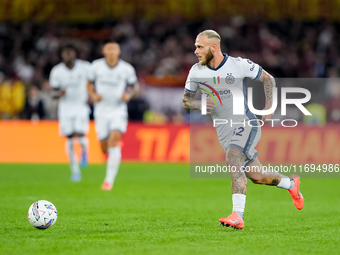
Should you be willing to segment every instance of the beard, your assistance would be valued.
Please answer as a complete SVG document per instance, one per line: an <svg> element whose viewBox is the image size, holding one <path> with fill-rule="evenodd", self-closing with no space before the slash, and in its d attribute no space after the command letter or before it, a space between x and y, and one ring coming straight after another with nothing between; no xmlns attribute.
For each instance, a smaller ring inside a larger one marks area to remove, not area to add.
<svg viewBox="0 0 340 255"><path fill-rule="evenodd" d="M212 52L210 48L209 49L205 57L205 59L200 62L201 67L202 66L205 66L209 64L210 62L214 57Z"/></svg>

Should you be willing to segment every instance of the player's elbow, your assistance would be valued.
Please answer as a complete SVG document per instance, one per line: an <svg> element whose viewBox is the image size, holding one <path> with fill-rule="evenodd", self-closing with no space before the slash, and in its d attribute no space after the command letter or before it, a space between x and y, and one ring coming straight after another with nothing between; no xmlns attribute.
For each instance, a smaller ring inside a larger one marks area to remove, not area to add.
<svg viewBox="0 0 340 255"><path fill-rule="evenodd" d="M267 80L268 80L273 84L275 85L275 79L272 75L268 73Z"/></svg>

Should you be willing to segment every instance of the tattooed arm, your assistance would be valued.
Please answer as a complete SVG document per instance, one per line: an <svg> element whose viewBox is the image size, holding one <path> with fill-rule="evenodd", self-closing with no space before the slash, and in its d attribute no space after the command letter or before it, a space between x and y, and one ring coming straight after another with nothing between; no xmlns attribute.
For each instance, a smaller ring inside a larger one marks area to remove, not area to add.
<svg viewBox="0 0 340 255"><path fill-rule="evenodd" d="M182 102L183 107L188 110L201 110L201 101L199 100L195 100L195 94L184 92L184 94ZM210 114L212 109L216 106L215 105L213 101L208 97L207 100L207 114Z"/></svg>
<svg viewBox="0 0 340 255"><path fill-rule="evenodd" d="M195 94L190 93L186 92L184 92L184 94L182 102L183 107L188 110L200 110L201 108L201 101L199 100L195 100Z"/></svg>
<svg viewBox="0 0 340 255"><path fill-rule="evenodd" d="M138 94L139 88L139 83L137 82L129 86L129 90L128 92L124 92L122 95L122 101L127 102L132 98L136 96Z"/></svg>
<svg viewBox="0 0 340 255"><path fill-rule="evenodd" d="M275 80L272 75L269 74L269 73L262 69L260 77L257 79L262 82L264 86L264 90L266 99L265 108L262 110L267 110L271 108L273 101L273 89L276 85ZM263 121L271 119L273 117L274 113L271 114L262 116L262 119Z"/></svg>

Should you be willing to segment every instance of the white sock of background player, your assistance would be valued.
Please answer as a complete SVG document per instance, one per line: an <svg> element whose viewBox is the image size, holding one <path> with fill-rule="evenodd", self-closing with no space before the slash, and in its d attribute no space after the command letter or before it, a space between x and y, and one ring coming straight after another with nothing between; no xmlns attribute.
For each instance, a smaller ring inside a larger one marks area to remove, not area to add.
<svg viewBox="0 0 340 255"><path fill-rule="evenodd" d="M76 174L81 172L80 171L76 156L74 149L74 142L73 138L68 138L66 141L66 151L69 157L69 162L72 174Z"/></svg>
<svg viewBox="0 0 340 255"><path fill-rule="evenodd" d="M119 169L121 158L121 148L118 146L114 147L110 147L108 150L108 154L107 167L105 181L112 185L113 185L114 181Z"/></svg>
<svg viewBox="0 0 340 255"><path fill-rule="evenodd" d="M88 142L88 138L84 136L80 137L78 137L78 141L81 146L83 152L87 151Z"/></svg>

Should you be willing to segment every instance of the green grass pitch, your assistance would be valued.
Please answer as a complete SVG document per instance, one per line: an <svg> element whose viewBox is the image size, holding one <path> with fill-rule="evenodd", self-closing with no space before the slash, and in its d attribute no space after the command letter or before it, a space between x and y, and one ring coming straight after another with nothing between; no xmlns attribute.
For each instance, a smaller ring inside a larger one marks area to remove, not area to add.
<svg viewBox="0 0 340 255"><path fill-rule="evenodd" d="M113 190L104 192L100 189L105 173L105 165L90 165L83 172L83 180L79 183L70 183L69 178L69 170L67 165L36 165L0 164L0 254L162 254L340 254L340 210L339 195L340 179L301 179L301 190L305 198L305 207L300 212L295 208L287 191L273 187L256 185L249 182L245 215L245 229L241 232L218 225L219 218L228 216L231 212L232 207L230 185L230 179L190 179L189 165L181 164L133 164L123 163L121 167ZM51 229L39 230L32 227L27 220L27 212L30 205L38 199L47 199L56 205L59 216L57 222Z"/></svg>

